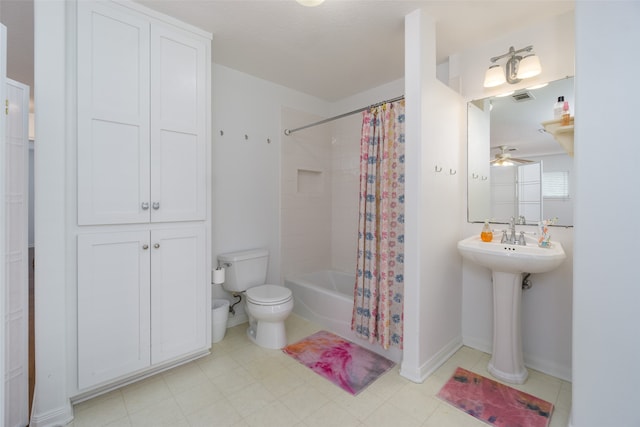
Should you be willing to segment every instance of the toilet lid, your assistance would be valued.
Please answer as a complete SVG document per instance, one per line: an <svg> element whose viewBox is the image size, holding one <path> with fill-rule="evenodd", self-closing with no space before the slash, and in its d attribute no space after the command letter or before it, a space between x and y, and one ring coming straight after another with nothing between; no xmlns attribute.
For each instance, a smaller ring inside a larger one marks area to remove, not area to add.
<svg viewBox="0 0 640 427"><path fill-rule="evenodd" d="M260 304L276 304L285 302L291 298L292 294L291 290L283 286L271 285L267 284L251 288L246 291L246 294L249 301Z"/></svg>

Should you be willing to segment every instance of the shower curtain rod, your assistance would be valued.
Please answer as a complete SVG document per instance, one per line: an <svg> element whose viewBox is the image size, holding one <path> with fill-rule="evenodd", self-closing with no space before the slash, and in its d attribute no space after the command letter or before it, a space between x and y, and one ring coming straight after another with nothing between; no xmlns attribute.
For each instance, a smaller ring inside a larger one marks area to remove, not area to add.
<svg viewBox="0 0 640 427"><path fill-rule="evenodd" d="M350 112L345 113L313 123L300 127L293 129L285 129L284 134L288 136L293 133L311 127L323 124L332 121L355 114L384 104L393 102L398 101L404 99L404 95L398 97L367 106Z"/></svg>

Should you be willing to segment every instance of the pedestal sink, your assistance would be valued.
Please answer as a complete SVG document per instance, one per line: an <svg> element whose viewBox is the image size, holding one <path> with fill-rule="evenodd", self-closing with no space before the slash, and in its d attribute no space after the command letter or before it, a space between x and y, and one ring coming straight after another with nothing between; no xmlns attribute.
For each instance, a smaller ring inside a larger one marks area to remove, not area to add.
<svg viewBox="0 0 640 427"><path fill-rule="evenodd" d="M522 278L523 273L541 273L551 271L560 265L566 257L561 244L553 241L550 247L540 248L533 236L527 235L525 245L514 245L501 243L495 240L491 242L483 242L479 236L473 236L458 242L458 249L463 257L492 270L494 303L493 346L492 356L488 366L489 372L498 379L511 383L521 384L526 381L528 373L524 365L521 332L521 312Z"/></svg>

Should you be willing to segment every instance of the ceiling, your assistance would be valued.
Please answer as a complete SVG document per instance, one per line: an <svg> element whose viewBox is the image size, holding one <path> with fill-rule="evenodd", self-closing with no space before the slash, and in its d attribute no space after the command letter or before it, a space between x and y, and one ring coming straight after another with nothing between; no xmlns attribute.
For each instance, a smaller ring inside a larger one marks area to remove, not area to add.
<svg viewBox="0 0 640 427"><path fill-rule="evenodd" d="M452 54L462 52L508 33L574 9L574 0L505 0L499 1L467 0L413 1L389 0L327 0L322 5L313 8L302 6L291 0L138 0L137 2L213 33L212 53L214 62L328 101L335 101L400 78L404 77L404 16L420 7L436 20L437 58L439 64ZM8 75L33 87L33 0L0 0L0 21L8 27Z"/></svg>

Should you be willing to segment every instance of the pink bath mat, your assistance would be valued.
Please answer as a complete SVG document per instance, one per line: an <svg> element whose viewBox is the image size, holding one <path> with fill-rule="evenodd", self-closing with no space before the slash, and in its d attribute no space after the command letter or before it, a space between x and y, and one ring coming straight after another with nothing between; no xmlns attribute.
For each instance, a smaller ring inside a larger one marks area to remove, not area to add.
<svg viewBox="0 0 640 427"><path fill-rule="evenodd" d="M320 331L282 349L284 352L312 370L353 395L356 395L390 369L395 363L371 351L331 333L326 331Z"/></svg>
<svg viewBox="0 0 640 427"><path fill-rule="evenodd" d="M438 397L482 421L490 425L498 427L548 427L553 408L553 404L482 376L458 367L454 374L438 393Z"/></svg>

